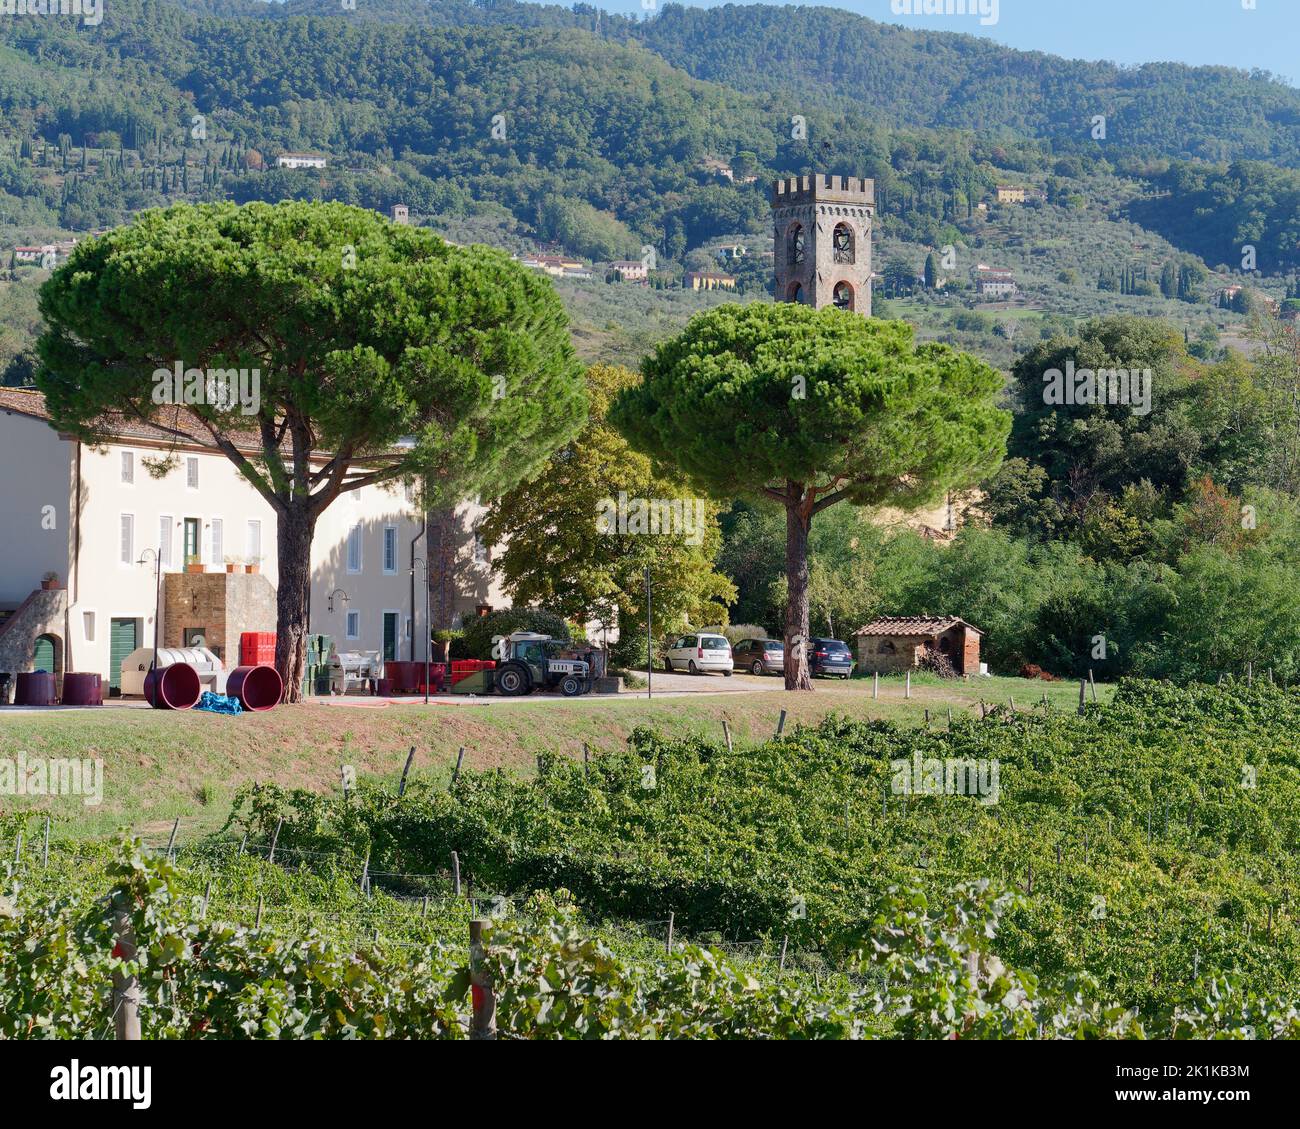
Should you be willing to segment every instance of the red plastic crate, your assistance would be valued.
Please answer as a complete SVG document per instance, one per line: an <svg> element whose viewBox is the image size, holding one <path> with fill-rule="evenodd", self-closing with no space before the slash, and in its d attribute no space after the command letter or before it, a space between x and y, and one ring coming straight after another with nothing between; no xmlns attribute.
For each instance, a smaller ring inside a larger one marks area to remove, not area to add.
<svg viewBox="0 0 1300 1129"><path fill-rule="evenodd" d="M274 665L276 637L275 632L243 632L240 638L240 665Z"/></svg>
<svg viewBox="0 0 1300 1129"><path fill-rule="evenodd" d="M496 664L494 660L456 660L451 663L451 670L450 681L453 686L466 677L479 671L495 669Z"/></svg>

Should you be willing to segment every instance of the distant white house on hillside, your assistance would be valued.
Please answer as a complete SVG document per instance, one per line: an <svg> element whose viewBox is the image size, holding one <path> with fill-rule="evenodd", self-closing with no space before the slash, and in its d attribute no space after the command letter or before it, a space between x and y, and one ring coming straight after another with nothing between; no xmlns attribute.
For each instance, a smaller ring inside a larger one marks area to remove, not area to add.
<svg viewBox="0 0 1300 1129"><path fill-rule="evenodd" d="M276 159L276 168L302 169L306 168L323 169L327 167L328 158L324 155L305 153L287 153L279 155Z"/></svg>

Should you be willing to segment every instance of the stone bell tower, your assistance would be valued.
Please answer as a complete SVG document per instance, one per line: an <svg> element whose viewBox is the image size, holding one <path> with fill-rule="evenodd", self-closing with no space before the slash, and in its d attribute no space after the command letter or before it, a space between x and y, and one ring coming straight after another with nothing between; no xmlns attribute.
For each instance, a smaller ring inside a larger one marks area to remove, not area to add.
<svg viewBox="0 0 1300 1129"><path fill-rule="evenodd" d="M775 181L772 195L776 301L802 302L819 309L830 305L871 317L872 301L871 283L872 265L871 234L875 208L873 179L816 174Z"/></svg>

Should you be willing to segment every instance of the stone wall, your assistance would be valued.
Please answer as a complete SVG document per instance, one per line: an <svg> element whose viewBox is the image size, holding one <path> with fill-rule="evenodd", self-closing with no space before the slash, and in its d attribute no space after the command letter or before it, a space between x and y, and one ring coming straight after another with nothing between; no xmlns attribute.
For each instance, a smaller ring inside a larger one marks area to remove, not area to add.
<svg viewBox="0 0 1300 1129"><path fill-rule="evenodd" d="M957 625L940 635L929 637L905 636L861 636L857 637L859 672L897 673L915 668L930 650L947 656L958 674L973 675L979 674L980 634L961 625Z"/></svg>
<svg viewBox="0 0 1300 1129"><path fill-rule="evenodd" d="M858 648L858 671L863 674L880 673L898 673L914 668L927 641L913 637L859 636L857 640Z"/></svg>
<svg viewBox="0 0 1300 1129"><path fill-rule="evenodd" d="M220 656L228 670L239 664L239 637L246 631L274 631L276 627L276 590L267 578L260 574L212 572L208 573L167 573L164 577L162 646L167 647L184 647L187 629L203 629L207 647Z"/></svg>
<svg viewBox="0 0 1300 1129"><path fill-rule="evenodd" d="M33 671L35 641L39 635L48 634L55 639L55 673L61 676L67 664L65 635L67 600L67 591L63 588L50 590L39 589L32 592L0 626L0 673L10 674L5 701L12 701L15 674Z"/></svg>

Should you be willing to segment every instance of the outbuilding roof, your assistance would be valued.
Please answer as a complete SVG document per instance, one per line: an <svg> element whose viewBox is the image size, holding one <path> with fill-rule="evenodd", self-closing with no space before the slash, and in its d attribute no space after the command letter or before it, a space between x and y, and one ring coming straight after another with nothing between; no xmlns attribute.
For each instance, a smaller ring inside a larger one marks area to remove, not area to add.
<svg viewBox="0 0 1300 1129"><path fill-rule="evenodd" d="M982 636L984 632L959 617L881 617L858 629L853 636L874 636L927 637L941 634L958 625L964 626Z"/></svg>

